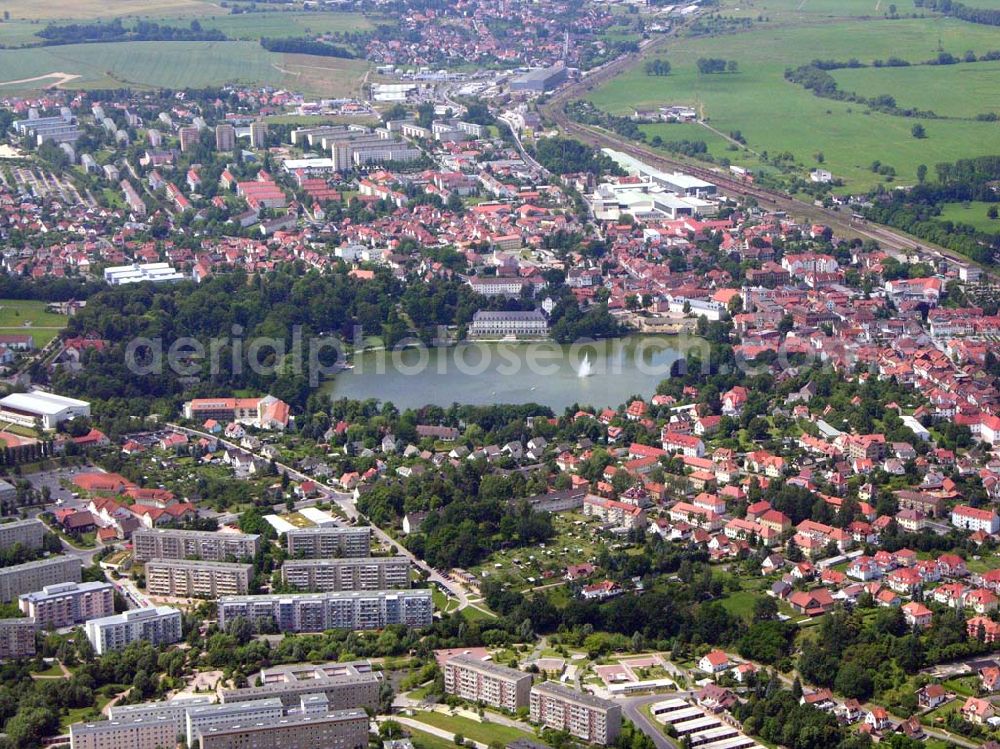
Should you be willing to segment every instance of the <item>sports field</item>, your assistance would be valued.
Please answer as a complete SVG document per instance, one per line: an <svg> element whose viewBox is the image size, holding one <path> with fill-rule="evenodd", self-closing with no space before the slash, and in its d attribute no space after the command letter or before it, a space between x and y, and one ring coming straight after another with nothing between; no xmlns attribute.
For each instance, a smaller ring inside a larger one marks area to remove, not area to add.
<svg viewBox="0 0 1000 749"><path fill-rule="evenodd" d="M256 42L125 42L117 43L72 45L27 49L0 50L0 93L35 89L52 81L11 83L57 72L80 76L70 86L87 89L122 86L179 88L241 83L290 87L312 94L345 95L357 90L368 66L364 61L272 53L265 50Z"/></svg>
<svg viewBox="0 0 1000 749"><path fill-rule="evenodd" d="M0 334L29 333L33 335L35 345L39 348L43 347L59 333L66 325L68 320L67 316L46 311L46 302L30 300L10 300L0 299Z"/></svg>
<svg viewBox="0 0 1000 749"><path fill-rule="evenodd" d="M876 160L896 168L896 184L914 183L917 166L1000 152L1000 126L996 123L961 120L922 120L928 137L918 140L910 133L915 120L870 111L856 104L824 99L784 79L784 71L820 59L846 60L855 57L865 63L894 56L918 63L936 56L939 48L961 57L968 49L980 54L1000 48L1000 29L938 17L890 20L881 17L825 19L819 14L803 18L804 10L825 3L824 13L835 9L830 0L799 0L789 12L790 0L766 0L751 7L753 11L768 14L768 21L743 32L712 37L691 37L674 40L654 55L669 60L674 70L666 77L646 76L642 63L588 95L600 108L627 116L636 108L653 108L669 104L692 104L721 132L741 131L751 149L772 155L789 151L803 172L818 165L817 154L822 153L825 167L846 181L848 190L868 189L881 180L869 167ZM901 103L966 117L1000 106L993 77L1000 83L1000 63L979 63L947 67L893 68L834 71L844 89L857 88L858 93L891 94ZM699 57L717 57L738 62L738 74L699 75L695 62ZM860 8L859 0L846 0L844 8ZM719 149L706 139L713 154ZM729 7L741 7L730 0Z"/></svg>

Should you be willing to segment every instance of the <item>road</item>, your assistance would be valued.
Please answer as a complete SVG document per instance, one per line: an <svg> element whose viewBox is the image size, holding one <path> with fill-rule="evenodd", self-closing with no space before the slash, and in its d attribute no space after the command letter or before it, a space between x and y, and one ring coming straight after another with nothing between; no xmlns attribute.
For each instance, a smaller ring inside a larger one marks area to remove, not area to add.
<svg viewBox="0 0 1000 749"><path fill-rule="evenodd" d="M661 726L649 717L641 708L653 703L675 698L688 699L693 693L689 691L639 696L615 701L622 705L623 715L652 740L658 749L679 749L679 744L665 734Z"/></svg>
<svg viewBox="0 0 1000 749"><path fill-rule="evenodd" d="M325 493L326 498L336 502L345 515L353 520L365 519L370 525L373 536L384 544L397 549L397 553L408 558L413 565L424 571L430 582L442 588L459 601L459 610L469 605L468 596L464 588L448 578L419 558L390 536L386 532L363 517L357 508L352 496L341 492L305 474L291 466L277 462L277 467L291 478L298 481L310 480ZM202 431L188 428L175 424L167 424L170 429L192 436L216 439L220 444L233 449L249 453L237 444ZM315 504L316 499L298 501L294 507L297 509ZM263 455L255 454L262 460L268 460Z"/></svg>

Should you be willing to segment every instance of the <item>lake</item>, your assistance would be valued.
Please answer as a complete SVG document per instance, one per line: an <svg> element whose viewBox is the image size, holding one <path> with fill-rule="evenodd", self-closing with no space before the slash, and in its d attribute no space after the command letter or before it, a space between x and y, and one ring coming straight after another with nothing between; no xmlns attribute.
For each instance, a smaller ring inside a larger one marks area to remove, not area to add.
<svg viewBox="0 0 1000 749"><path fill-rule="evenodd" d="M353 357L354 368L338 373L325 387L332 399L346 398L354 400L376 399L390 402L400 409L415 408L430 404L446 407L454 403L471 405L537 403L550 407L557 415L573 404L616 407L634 393L650 398L661 381L669 376L671 365L700 340L686 337L636 335L624 338L566 345L549 342L521 343L462 343L452 347L428 348L409 348L397 351L367 351Z"/></svg>

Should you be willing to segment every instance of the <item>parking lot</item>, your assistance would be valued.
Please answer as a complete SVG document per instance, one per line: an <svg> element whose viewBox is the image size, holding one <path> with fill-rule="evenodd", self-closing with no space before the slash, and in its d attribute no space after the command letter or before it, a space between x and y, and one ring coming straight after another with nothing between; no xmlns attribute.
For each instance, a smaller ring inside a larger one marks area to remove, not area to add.
<svg viewBox="0 0 1000 749"><path fill-rule="evenodd" d="M39 492L45 485L49 488L51 501L61 507L76 509L86 508L87 499L83 497L73 497L73 490L63 488L61 484L65 482L71 482L74 477L83 473L89 473L102 470L94 466L61 468L40 472L24 476Z"/></svg>

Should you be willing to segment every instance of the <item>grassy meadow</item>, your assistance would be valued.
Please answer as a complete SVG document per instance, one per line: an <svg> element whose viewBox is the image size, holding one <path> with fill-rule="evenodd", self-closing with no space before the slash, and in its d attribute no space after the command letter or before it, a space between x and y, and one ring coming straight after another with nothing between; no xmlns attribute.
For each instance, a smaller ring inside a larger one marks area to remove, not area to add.
<svg viewBox="0 0 1000 749"><path fill-rule="evenodd" d="M681 37L654 54L671 62L673 72L667 77L646 76L642 63L589 94L589 98L600 108L625 116L637 108L653 108L671 103L695 106L712 126L725 133L740 130L750 149L772 155L789 151L804 172L819 165L818 154L823 154L823 166L845 180L848 190L869 189L882 179L869 168L876 159L897 169L896 184L913 184L917 166L1000 152L1000 124L969 119L921 120L928 137L916 140L910 132L915 120L871 111L861 105L821 98L784 79L784 71L819 58L841 60L856 58L865 63L894 56L918 63L937 56L939 48L961 57L968 49L980 54L1000 48L1000 29L940 17L889 19L874 14L873 4L859 0L768 0L748 5L732 0L724 14L735 10L768 19L742 32L711 37ZM901 106L919 106L953 118L969 118L1000 106L1000 63L976 63L951 66L838 70L833 73L841 88L863 94L892 94ZM737 74L700 75L695 61L703 56L737 61ZM707 131L703 138L714 156L721 153L736 163L746 163Z"/></svg>

